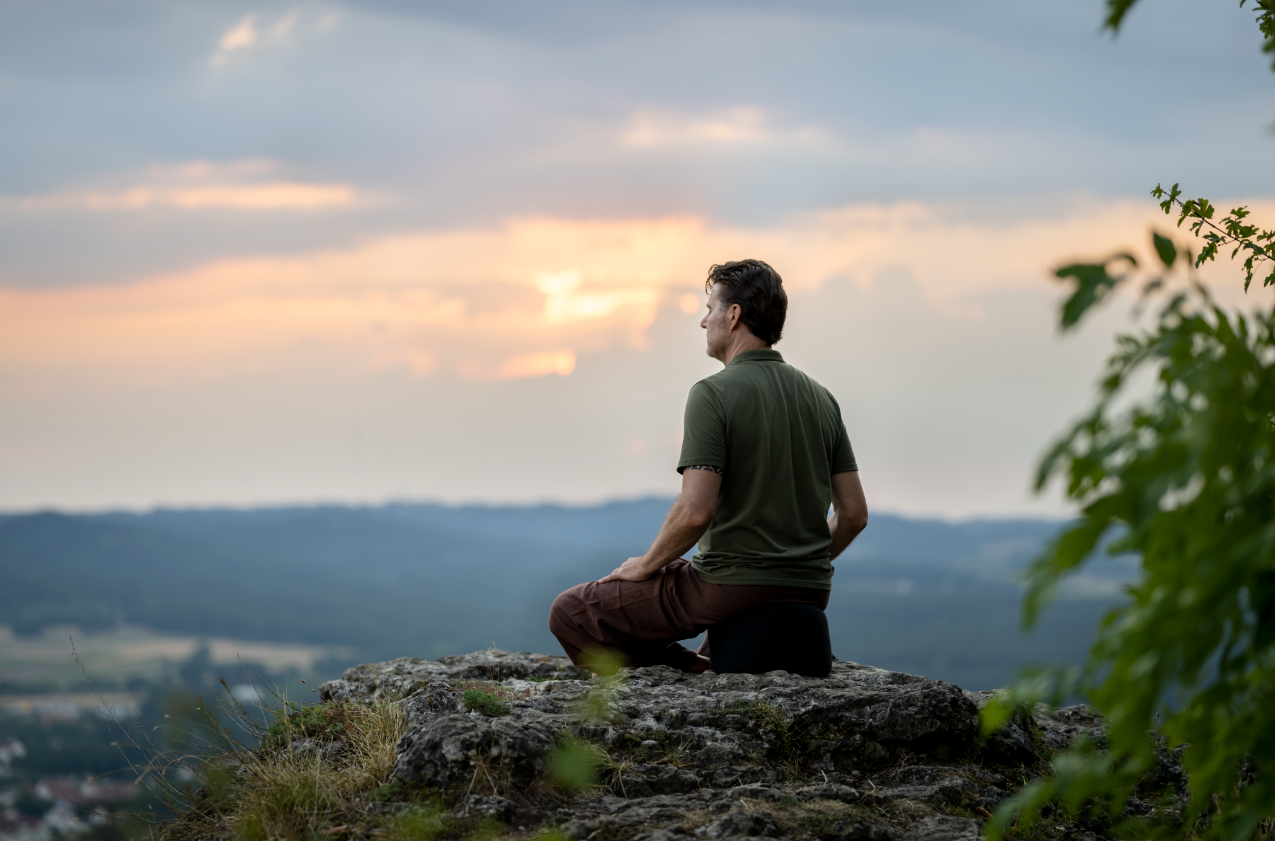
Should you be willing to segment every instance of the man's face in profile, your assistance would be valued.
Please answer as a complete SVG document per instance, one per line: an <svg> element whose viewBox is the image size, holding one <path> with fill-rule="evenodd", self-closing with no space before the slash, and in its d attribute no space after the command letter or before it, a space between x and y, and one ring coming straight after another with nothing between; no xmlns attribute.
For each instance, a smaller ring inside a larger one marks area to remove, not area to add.
<svg viewBox="0 0 1275 841"><path fill-rule="evenodd" d="M720 360L724 358L729 342L729 332L726 325L726 311L730 308L721 302L720 286L714 286L710 294L707 304L707 312L699 325L706 330L706 352L709 357Z"/></svg>

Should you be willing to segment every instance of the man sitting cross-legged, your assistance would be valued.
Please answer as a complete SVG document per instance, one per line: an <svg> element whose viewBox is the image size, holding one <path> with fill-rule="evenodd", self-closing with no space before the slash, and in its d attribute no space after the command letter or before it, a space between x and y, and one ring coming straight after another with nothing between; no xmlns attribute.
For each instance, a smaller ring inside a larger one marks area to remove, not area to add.
<svg viewBox="0 0 1275 841"><path fill-rule="evenodd" d="M779 275L763 261L745 260L711 267L707 281L708 311L700 324L707 332L707 353L726 368L692 386L687 402L679 470L683 487L652 546L643 556L630 558L604 578L576 586L556 597L548 624L573 662L609 674L618 660L632 666L669 665L687 672L703 672L710 666L706 642L697 653L679 644L732 615L767 603L801 603L826 608L835 559L867 524L867 507L838 403L826 389L787 362L772 347L781 337L788 301ZM680 557L698 542L698 552L689 563Z"/></svg>

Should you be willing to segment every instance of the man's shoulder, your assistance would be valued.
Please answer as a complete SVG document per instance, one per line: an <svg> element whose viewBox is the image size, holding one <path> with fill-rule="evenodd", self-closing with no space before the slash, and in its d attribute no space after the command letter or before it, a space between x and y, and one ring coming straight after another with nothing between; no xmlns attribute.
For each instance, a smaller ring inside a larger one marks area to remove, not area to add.
<svg viewBox="0 0 1275 841"><path fill-rule="evenodd" d="M779 379L798 382L813 391L835 401L830 391L807 373L786 361L780 360L767 360L760 364L729 365L721 370L698 381L693 387L704 386L720 396L728 392L737 391L745 391L751 388L763 388L774 382L773 376L777 375Z"/></svg>
<svg viewBox="0 0 1275 841"><path fill-rule="evenodd" d="M734 392L746 387L747 383L754 381L756 372L745 365L731 365L699 380L692 386L692 390L702 388L720 397L729 392Z"/></svg>
<svg viewBox="0 0 1275 841"><path fill-rule="evenodd" d="M789 365L788 368L792 371L792 376L807 384L810 389L817 394L831 401L835 404L836 400L831 391L812 376L801 370Z"/></svg>

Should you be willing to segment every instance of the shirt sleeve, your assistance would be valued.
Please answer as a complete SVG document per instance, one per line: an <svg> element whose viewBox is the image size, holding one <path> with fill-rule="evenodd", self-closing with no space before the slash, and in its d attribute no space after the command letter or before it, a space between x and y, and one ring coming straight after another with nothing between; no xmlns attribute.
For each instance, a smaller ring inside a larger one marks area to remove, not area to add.
<svg viewBox="0 0 1275 841"><path fill-rule="evenodd" d="M839 436L834 446L833 457L831 461L831 474L835 475L839 473L858 471L858 466L843 422L840 428Z"/></svg>
<svg viewBox="0 0 1275 841"><path fill-rule="evenodd" d="M839 405L835 399L829 394L832 404L835 409L835 436L830 460L830 475L846 472L854 472L858 470L857 462L853 452L846 428L841 416Z"/></svg>
<svg viewBox="0 0 1275 841"><path fill-rule="evenodd" d="M708 465L725 470L727 466L727 450L726 419L720 400L712 387L701 381L692 387L688 396L684 416L684 429L680 457L677 467L677 472L682 473L685 468L694 465Z"/></svg>

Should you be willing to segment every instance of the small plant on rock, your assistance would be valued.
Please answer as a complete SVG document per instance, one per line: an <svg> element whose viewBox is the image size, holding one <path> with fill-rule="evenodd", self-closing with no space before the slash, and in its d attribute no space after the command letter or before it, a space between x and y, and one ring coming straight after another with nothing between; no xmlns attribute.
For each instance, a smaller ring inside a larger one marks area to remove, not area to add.
<svg viewBox="0 0 1275 841"><path fill-rule="evenodd" d="M509 715L511 709L509 705L505 703L494 693L480 689L474 688L465 690L462 697L462 702L466 709L477 710L490 717L499 717Z"/></svg>

